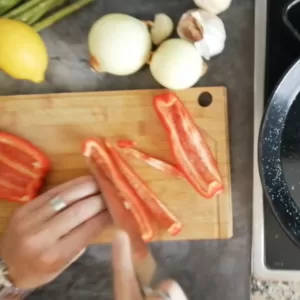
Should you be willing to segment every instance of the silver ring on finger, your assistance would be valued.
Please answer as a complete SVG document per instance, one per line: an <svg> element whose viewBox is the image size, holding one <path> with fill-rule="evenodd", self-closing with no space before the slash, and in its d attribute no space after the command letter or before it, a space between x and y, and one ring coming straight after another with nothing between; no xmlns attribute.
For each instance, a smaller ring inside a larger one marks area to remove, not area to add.
<svg viewBox="0 0 300 300"><path fill-rule="evenodd" d="M171 300L171 299L168 293L161 291L155 290L149 287L145 287L143 290L144 294L147 298L158 298L162 300Z"/></svg>
<svg viewBox="0 0 300 300"><path fill-rule="evenodd" d="M58 196L56 197L51 200L50 199L50 204L53 210L53 211L58 212L62 211L63 209L67 207L67 206L66 202L60 197Z"/></svg>

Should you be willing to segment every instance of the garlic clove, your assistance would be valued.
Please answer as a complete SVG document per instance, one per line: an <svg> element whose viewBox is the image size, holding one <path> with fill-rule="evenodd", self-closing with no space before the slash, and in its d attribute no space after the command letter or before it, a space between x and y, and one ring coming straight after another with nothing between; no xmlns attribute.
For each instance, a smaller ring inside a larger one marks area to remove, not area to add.
<svg viewBox="0 0 300 300"><path fill-rule="evenodd" d="M201 56L208 60L212 57L219 54L223 52L225 45L226 38L226 34L225 27L222 20L217 16L209 12L198 9L187 11L183 16L182 16L178 24L177 28L177 32L180 37L193 43L198 50Z"/></svg>
<svg viewBox="0 0 300 300"><path fill-rule="evenodd" d="M231 4L232 0L194 0L194 2L198 7L203 9L209 12L211 12L215 14L218 14L228 9Z"/></svg>
<svg viewBox="0 0 300 300"><path fill-rule="evenodd" d="M155 15L154 23L152 25L148 24L151 26L150 32L153 45L159 45L171 35L174 29L174 25L173 22L169 16L165 14L161 13Z"/></svg>
<svg viewBox="0 0 300 300"><path fill-rule="evenodd" d="M188 13L183 14L180 20L177 28L177 32L180 38L187 40L191 42L196 42L203 39L203 28L197 24L196 19L192 16L190 11L186 12Z"/></svg>

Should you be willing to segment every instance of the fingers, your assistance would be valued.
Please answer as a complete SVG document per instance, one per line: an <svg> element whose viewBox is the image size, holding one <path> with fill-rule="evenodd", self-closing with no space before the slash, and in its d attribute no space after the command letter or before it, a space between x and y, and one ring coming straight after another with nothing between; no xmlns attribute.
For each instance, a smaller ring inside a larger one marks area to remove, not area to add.
<svg viewBox="0 0 300 300"><path fill-rule="evenodd" d="M24 206L13 216L3 240L1 250L1 254L8 266L13 280L20 288L29 289L33 289L41 285L48 283L58 276L65 268L81 255L83 251L87 246L111 221L109 214L106 212L100 213L105 208L101 200L98 187L95 181L90 177L82 177L55 188L40 196L29 204ZM50 201L58 195L63 198L66 204L62 211L56 212L51 205Z"/></svg>
<svg viewBox="0 0 300 300"><path fill-rule="evenodd" d="M105 209L105 207L101 198L99 194L95 196L92 196L77 202L55 216L47 222L45 224L46 227L51 229L51 234L53 239L58 239L62 237L71 231L91 218L95 216L101 212Z"/></svg>
<svg viewBox="0 0 300 300"><path fill-rule="evenodd" d="M78 258L78 254L93 240L99 236L102 231L106 228L106 226L112 223L111 219L108 212L102 212L81 225L72 231L60 240L54 250L58 253L62 253L61 257L65 262L68 261L72 262Z"/></svg>
<svg viewBox="0 0 300 300"><path fill-rule="evenodd" d="M92 195L98 192L98 186L96 182L89 177L82 177L77 180L72 181L67 183L67 187L59 193L54 193L57 195L52 198L47 198L47 200L43 200L43 204L40 203L37 208L33 209L31 213L35 215L34 218L29 218L24 221L24 226L28 226L41 224L47 221L57 214L59 214L54 209L51 203L52 200L56 198L64 202L67 207L78 201L82 199ZM104 205L103 201L101 205ZM52 196L53 194L51 190Z"/></svg>
<svg viewBox="0 0 300 300"><path fill-rule="evenodd" d="M130 241L128 235L123 231L117 231L113 245L113 258L114 280L114 286L115 300L142 300L138 282L134 270L131 252Z"/></svg>
<svg viewBox="0 0 300 300"><path fill-rule="evenodd" d="M43 255L41 260L42 268L46 266L48 272L59 274L82 255L90 242L109 224L111 220L107 212L102 212L104 213L99 214L75 229L51 247L48 247L48 249Z"/></svg>
<svg viewBox="0 0 300 300"><path fill-rule="evenodd" d="M177 282L170 280L166 280L161 283L146 299L147 300L163 300L167 299L174 300L188 300L185 294L180 286Z"/></svg>
<svg viewBox="0 0 300 300"><path fill-rule="evenodd" d="M90 178L84 180L80 180L73 182L66 188L56 193L54 197L50 197L42 202L41 206L37 207L36 213L43 214L48 217L50 217L56 213L49 203L53 199L57 198L63 201L68 207L75 202L97 193L99 189L96 182ZM52 195L55 194L51 192Z"/></svg>
<svg viewBox="0 0 300 300"><path fill-rule="evenodd" d="M54 188L39 196L35 199L21 208L19 212L19 216L24 216L31 212L41 208L48 204L50 200L56 197L60 194L67 199L62 198L64 201L71 202L78 198L76 193L80 193L78 194L83 196L79 198L83 198L89 195L95 194L100 191L97 184L94 180L92 176L84 176L73 180L69 181ZM76 192L73 192L74 187L76 190Z"/></svg>

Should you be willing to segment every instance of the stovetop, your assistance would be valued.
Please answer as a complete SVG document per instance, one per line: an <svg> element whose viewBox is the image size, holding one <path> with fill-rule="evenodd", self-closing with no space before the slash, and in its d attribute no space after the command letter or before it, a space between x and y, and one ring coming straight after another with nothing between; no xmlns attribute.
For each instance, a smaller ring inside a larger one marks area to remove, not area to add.
<svg viewBox="0 0 300 300"><path fill-rule="evenodd" d="M290 0L267 0L267 15L265 65L264 96L265 108L276 85L289 68L300 56L300 43L287 28L282 20L282 13L283 9ZM275 217L265 196L263 203L264 209L265 243L265 263L267 268L277 270L300 270L300 249L289 237L283 229ZM294 26L300 30L300 4L293 8L289 16Z"/></svg>
<svg viewBox="0 0 300 300"><path fill-rule="evenodd" d="M285 26L282 20L282 15L283 9L290 0L256 0L255 5L255 54L254 99L254 146L253 151L254 155L253 170L253 212L252 235L252 272L253 276L259 279L294 281L300 281L300 250L283 229L275 217L267 200L264 196L263 190L259 174L258 157L258 141L260 125L263 117L263 113L267 105L272 93L280 79L294 62L300 57L300 43ZM300 3L291 16L292 23L300 30Z"/></svg>

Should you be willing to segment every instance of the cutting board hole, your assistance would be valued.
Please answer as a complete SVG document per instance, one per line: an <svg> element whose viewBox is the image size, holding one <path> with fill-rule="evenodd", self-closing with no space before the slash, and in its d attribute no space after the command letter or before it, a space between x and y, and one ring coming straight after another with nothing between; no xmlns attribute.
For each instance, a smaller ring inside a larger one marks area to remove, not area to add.
<svg viewBox="0 0 300 300"><path fill-rule="evenodd" d="M198 98L198 102L200 106L205 107L209 107L207 106L211 105L213 99L211 93L207 92L204 92L200 94Z"/></svg>

